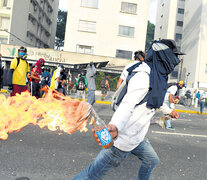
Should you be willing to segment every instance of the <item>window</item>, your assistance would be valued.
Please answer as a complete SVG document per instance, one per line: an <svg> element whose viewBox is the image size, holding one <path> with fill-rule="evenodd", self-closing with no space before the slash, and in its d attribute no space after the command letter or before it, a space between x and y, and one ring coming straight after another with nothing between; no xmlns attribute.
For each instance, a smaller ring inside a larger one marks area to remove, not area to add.
<svg viewBox="0 0 207 180"><path fill-rule="evenodd" d="M7 29L9 29L10 19L5 17L2 17L1 20L1 24L0 25L1 29L9 30Z"/></svg>
<svg viewBox="0 0 207 180"><path fill-rule="evenodd" d="M163 18L163 15L161 15L161 18Z"/></svg>
<svg viewBox="0 0 207 180"><path fill-rule="evenodd" d="M77 52L80 53L89 54L93 54L94 48L93 46L79 45L77 45Z"/></svg>
<svg viewBox="0 0 207 180"><path fill-rule="evenodd" d="M206 63L205 73L207 73L207 65Z"/></svg>
<svg viewBox="0 0 207 180"><path fill-rule="evenodd" d="M81 20L80 19L79 24L78 30L81 31L92 32L96 32L96 22L88 21Z"/></svg>
<svg viewBox="0 0 207 180"><path fill-rule="evenodd" d="M184 14L184 9L178 8L178 13L180 14Z"/></svg>
<svg viewBox="0 0 207 180"><path fill-rule="evenodd" d="M177 72L176 70L172 72L171 75L172 78L177 78L178 76L178 70Z"/></svg>
<svg viewBox="0 0 207 180"><path fill-rule="evenodd" d="M132 51L120 50L116 50L116 57L121 58L128 59L132 59Z"/></svg>
<svg viewBox="0 0 207 180"><path fill-rule="evenodd" d="M0 37L0 43L3 44L7 44L8 39L6 38Z"/></svg>
<svg viewBox="0 0 207 180"><path fill-rule="evenodd" d="M81 0L81 6L84 7L97 8L98 8L98 0Z"/></svg>
<svg viewBox="0 0 207 180"><path fill-rule="evenodd" d="M134 37L134 27L131 27L119 25L119 35L127 36L132 37Z"/></svg>
<svg viewBox="0 0 207 180"><path fill-rule="evenodd" d="M180 1L184 1L185 3L185 0L178 0Z"/></svg>
<svg viewBox="0 0 207 180"><path fill-rule="evenodd" d="M129 13L134 14L136 14L137 10L137 4L130 3L124 2L122 2L121 7L121 12Z"/></svg>
<svg viewBox="0 0 207 180"><path fill-rule="evenodd" d="M181 41L182 37L182 34L176 33L176 39L180 39Z"/></svg>
<svg viewBox="0 0 207 180"><path fill-rule="evenodd" d="M3 7L7 7L8 1L9 0L4 0L3 3Z"/></svg>
<svg viewBox="0 0 207 180"><path fill-rule="evenodd" d="M177 26L183 27L183 22L181 21L177 21Z"/></svg>

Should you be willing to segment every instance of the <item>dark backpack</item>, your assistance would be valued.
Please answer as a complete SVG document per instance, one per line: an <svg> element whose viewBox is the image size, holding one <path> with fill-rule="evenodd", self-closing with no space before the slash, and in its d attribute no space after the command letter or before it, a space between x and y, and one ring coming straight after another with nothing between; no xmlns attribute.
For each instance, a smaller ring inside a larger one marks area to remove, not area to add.
<svg viewBox="0 0 207 180"><path fill-rule="evenodd" d="M102 88L105 88L106 80L102 80L100 84L101 89Z"/></svg>
<svg viewBox="0 0 207 180"><path fill-rule="evenodd" d="M20 62L20 60L17 56L16 60L17 58L17 65L15 69L14 70L17 68ZM27 64L29 63L25 60Z"/></svg>
<svg viewBox="0 0 207 180"><path fill-rule="evenodd" d="M77 85L77 89L80 90L85 90L85 78L84 77L80 77L80 78Z"/></svg>

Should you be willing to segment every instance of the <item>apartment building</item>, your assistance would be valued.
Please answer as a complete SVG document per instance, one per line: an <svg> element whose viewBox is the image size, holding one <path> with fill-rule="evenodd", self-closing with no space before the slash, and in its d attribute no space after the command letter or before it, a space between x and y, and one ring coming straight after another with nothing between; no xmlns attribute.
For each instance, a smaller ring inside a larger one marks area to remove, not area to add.
<svg viewBox="0 0 207 180"><path fill-rule="evenodd" d="M157 11L156 22L154 39L156 40L163 39L173 39L175 40L178 47L179 48L181 47L182 37L183 23L185 8L185 0L157 0ZM179 79L179 75L180 71L178 68L182 66L177 66L174 71L173 71L169 77L170 81L174 81L178 79Z"/></svg>
<svg viewBox="0 0 207 180"><path fill-rule="evenodd" d="M54 48L55 35L56 31L57 18L58 10L59 0L0 0L0 43L6 43L14 45L18 45L38 47L45 48Z"/></svg>
<svg viewBox="0 0 207 180"><path fill-rule="evenodd" d="M67 51L105 56L129 59L132 59L134 51L139 50L144 50L145 46L147 27L149 4L149 0L115 0L70 0L68 6L68 12L66 29L65 38L64 51Z"/></svg>
<svg viewBox="0 0 207 180"><path fill-rule="evenodd" d="M186 54L183 61L182 68L182 78L186 79L187 81L188 87L190 87L196 89L206 89L207 87L207 27L207 0L187 0L185 6L184 26L183 29L182 48L186 53Z"/></svg>

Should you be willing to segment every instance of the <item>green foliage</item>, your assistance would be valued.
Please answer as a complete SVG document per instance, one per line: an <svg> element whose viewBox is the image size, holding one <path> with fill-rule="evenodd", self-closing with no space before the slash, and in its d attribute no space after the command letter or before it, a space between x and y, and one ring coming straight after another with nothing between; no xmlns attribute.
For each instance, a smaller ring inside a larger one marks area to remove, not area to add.
<svg viewBox="0 0 207 180"><path fill-rule="evenodd" d="M56 40L55 45L58 47L60 47L64 45L65 32L67 17L67 11L63 11L59 10L58 13L57 25L56 36Z"/></svg>
<svg viewBox="0 0 207 180"><path fill-rule="evenodd" d="M111 91L115 91L116 89L117 83L120 76L121 75L113 74L107 74L109 73L105 74L104 72L99 71L95 76L95 81L97 90L101 90L100 84L103 79L107 76L108 76L109 80L110 89Z"/></svg>
<svg viewBox="0 0 207 180"><path fill-rule="evenodd" d="M151 44L151 43L154 39L154 35L155 25L153 24L149 21L148 20L147 34L146 38L145 51L146 51L146 53L149 48Z"/></svg>

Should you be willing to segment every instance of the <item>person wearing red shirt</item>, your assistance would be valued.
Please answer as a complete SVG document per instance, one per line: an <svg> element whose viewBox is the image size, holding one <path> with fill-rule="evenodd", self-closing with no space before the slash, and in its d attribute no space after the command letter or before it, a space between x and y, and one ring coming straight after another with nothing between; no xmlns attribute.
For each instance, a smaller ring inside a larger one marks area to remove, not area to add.
<svg viewBox="0 0 207 180"><path fill-rule="evenodd" d="M32 68L31 75L31 80L30 78L31 84L31 95L37 97L35 98L39 98L41 97L40 92L40 78L41 80L42 71L41 67L44 66L45 60L41 58L40 58Z"/></svg>

